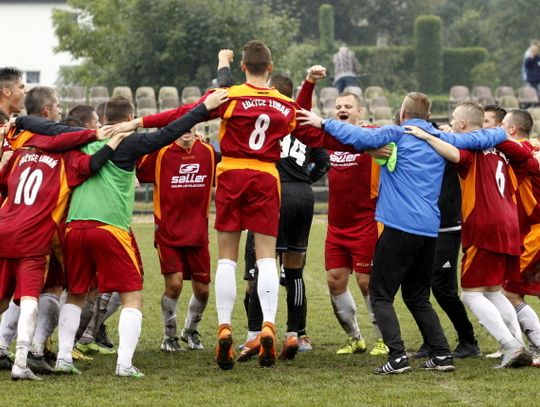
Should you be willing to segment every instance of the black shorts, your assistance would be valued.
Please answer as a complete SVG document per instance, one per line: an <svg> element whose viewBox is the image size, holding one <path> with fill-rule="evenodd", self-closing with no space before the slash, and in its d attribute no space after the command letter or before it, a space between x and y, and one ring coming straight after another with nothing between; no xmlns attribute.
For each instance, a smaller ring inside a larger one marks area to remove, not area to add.
<svg viewBox="0 0 540 407"><path fill-rule="evenodd" d="M310 184L302 182L285 182L281 184L281 203L279 232L276 247L276 252L282 252L289 251L303 253L307 250L308 240L313 216L314 206L314 195ZM253 232L248 231L245 247L245 265L244 280L249 281L255 280L256 274L256 261Z"/></svg>
<svg viewBox="0 0 540 407"><path fill-rule="evenodd" d="M303 253L307 250L308 242L314 211L314 196L312 188L310 184L303 182L285 182L281 184L281 202L279 231L276 246L276 251L281 252L289 251L294 252Z"/></svg>

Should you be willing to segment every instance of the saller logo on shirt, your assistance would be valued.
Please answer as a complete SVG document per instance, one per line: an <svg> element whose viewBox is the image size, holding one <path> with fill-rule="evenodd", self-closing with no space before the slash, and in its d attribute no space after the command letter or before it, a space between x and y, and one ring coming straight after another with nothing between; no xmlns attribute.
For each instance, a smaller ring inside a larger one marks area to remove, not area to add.
<svg viewBox="0 0 540 407"><path fill-rule="evenodd" d="M332 166L353 166L358 165L355 160L362 154L354 154L346 152L335 152L330 155L330 161Z"/></svg>
<svg viewBox="0 0 540 407"><path fill-rule="evenodd" d="M173 188L182 187L205 187L204 183L207 175L198 175L200 164L181 164L179 169L179 173L183 175L173 176L171 180L171 185Z"/></svg>

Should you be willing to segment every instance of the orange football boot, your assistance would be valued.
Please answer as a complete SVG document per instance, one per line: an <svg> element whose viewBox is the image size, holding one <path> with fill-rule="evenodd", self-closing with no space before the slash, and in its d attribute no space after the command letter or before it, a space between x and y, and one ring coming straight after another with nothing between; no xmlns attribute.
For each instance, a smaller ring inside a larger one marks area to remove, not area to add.
<svg viewBox="0 0 540 407"><path fill-rule="evenodd" d="M223 370L231 370L234 365L234 356L232 333L232 327L228 324L221 324L218 329L218 344L216 347L216 361L219 367Z"/></svg>
<svg viewBox="0 0 540 407"><path fill-rule="evenodd" d="M276 356L275 344L276 340L276 333L275 324L266 321L263 325L262 330L260 336L260 342L261 344L258 356L259 360L260 367L270 367L275 364Z"/></svg>

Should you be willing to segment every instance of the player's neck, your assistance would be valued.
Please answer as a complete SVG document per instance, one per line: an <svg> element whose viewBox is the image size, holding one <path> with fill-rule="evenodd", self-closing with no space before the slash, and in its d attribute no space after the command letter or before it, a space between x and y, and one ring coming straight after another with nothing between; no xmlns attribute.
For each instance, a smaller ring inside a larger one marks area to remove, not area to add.
<svg viewBox="0 0 540 407"><path fill-rule="evenodd" d="M177 139L176 143L178 146L183 148L187 150L190 150L192 147L195 141L195 140L188 141L178 140Z"/></svg>
<svg viewBox="0 0 540 407"><path fill-rule="evenodd" d="M247 83L256 87L267 88L267 75L263 75L261 76L250 74L250 73L246 71L246 83Z"/></svg>

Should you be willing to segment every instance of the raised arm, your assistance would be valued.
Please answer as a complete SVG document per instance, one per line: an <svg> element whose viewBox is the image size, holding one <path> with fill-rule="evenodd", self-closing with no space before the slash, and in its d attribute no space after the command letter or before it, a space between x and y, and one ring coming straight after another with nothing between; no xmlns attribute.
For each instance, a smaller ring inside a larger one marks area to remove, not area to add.
<svg viewBox="0 0 540 407"><path fill-rule="evenodd" d="M327 69L320 65L314 65L308 69L307 75L297 96L297 102L300 107L307 110L311 110L312 106L312 100L314 88L317 81L326 77Z"/></svg>
<svg viewBox="0 0 540 407"><path fill-rule="evenodd" d="M187 132L196 124L207 119L209 111L215 109L220 105L227 101L227 90L218 90L210 95L205 101L189 112L158 131L151 133L136 133L124 141L118 148L118 155L115 155L115 161L127 162L131 169L136 159L146 154L156 151L172 142L181 135Z"/></svg>
<svg viewBox="0 0 540 407"><path fill-rule="evenodd" d="M403 127L406 129L404 133L410 134L418 138L426 141L437 153L450 162L454 163L458 163L460 160L460 153L458 149L452 145L426 132L417 126L412 126L408 125Z"/></svg>
<svg viewBox="0 0 540 407"><path fill-rule="evenodd" d="M232 63L234 58L234 52L229 49L221 49L218 54L218 83L220 87L231 87L234 83L230 68L230 63Z"/></svg>

